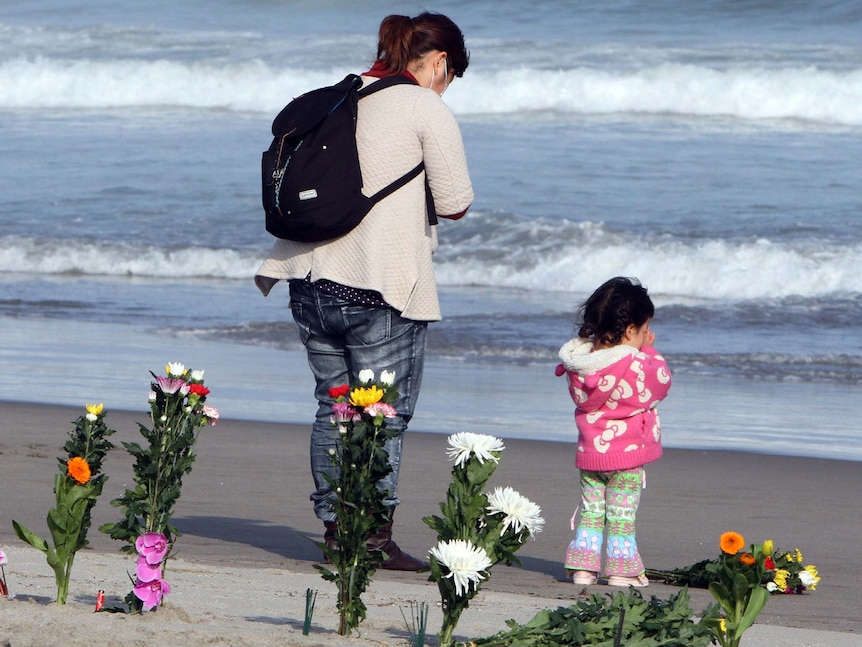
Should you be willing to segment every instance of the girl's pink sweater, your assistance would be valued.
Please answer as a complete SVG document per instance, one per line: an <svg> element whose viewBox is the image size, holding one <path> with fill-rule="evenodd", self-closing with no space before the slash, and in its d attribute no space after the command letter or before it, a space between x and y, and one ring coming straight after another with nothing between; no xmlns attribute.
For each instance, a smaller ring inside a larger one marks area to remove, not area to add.
<svg viewBox="0 0 862 647"><path fill-rule="evenodd" d="M651 346L646 346L639 351L633 347L623 344L606 349L593 350L590 340L576 338L566 343L560 350L561 363L557 368L557 376L567 374L570 394L576 405L575 418L579 434L576 465L580 470L597 471L614 471L638 467L658 459L662 453L660 422L656 406L667 394L671 385L671 376L666 360Z"/></svg>

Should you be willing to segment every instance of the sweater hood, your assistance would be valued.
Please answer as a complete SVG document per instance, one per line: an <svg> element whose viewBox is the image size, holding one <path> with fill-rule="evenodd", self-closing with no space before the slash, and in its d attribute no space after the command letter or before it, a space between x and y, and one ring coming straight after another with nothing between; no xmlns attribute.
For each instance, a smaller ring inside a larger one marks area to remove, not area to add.
<svg viewBox="0 0 862 647"><path fill-rule="evenodd" d="M559 357L564 368L568 371L588 375L604 370L623 359L628 357L632 357L638 353L637 349L626 344L620 344L607 349L593 350L593 345L590 340L581 338L574 338L562 346L559 352Z"/></svg>

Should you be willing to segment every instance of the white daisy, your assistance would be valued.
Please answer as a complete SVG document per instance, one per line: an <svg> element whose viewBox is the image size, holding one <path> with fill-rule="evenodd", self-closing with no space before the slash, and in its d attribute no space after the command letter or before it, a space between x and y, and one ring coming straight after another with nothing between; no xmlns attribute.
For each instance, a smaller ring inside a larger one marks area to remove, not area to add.
<svg viewBox="0 0 862 647"><path fill-rule="evenodd" d="M542 531L545 520L541 516L541 509L538 505L521 495L510 487L501 488L497 487L493 492L487 495L488 499L487 511L491 514L501 514L505 515L503 526L501 530L501 536L510 526L516 534L526 529L533 538L537 533Z"/></svg>
<svg viewBox="0 0 862 647"><path fill-rule="evenodd" d="M428 552L450 572L444 576L454 580L457 595L461 596L469 592L471 584L477 584L488 576L482 574L492 566L492 562L483 548L474 546L469 540L453 540L448 542L440 542Z"/></svg>
<svg viewBox="0 0 862 647"><path fill-rule="evenodd" d="M481 464L485 460L491 460L497 463L500 457L492 452L501 453L505 448L502 440L493 436L466 432L460 432L452 435L448 438L449 446L447 453L450 459L454 460L456 465L463 466L474 454Z"/></svg>

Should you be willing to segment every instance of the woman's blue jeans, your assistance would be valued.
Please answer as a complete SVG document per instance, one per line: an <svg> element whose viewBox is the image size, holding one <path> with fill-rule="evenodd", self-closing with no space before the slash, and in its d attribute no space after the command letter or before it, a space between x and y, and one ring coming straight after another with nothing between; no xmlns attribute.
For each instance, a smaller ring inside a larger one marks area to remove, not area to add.
<svg viewBox="0 0 862 647"><path fill-rule="evenodd" d="M413 414L421 385L428 322L409 321L389 307L358 305L321 291L308 281L290 281L291 310L307 353L309 365L316 381L315 395L318 407L311 434L310 459L315 488L311 496L316 516L324 521L334 521L336 517L330 504L331 488L324 475L339 478L329 454L329 449L336 446L338 432L331 422L332 406L329 389L340 385L357 383L359 371L370 368L378 380L382 370L394 371L399 397L394 405L399 417L387 421L387 428L399 431L398 436L387 441L386 448L393 471L378 483L379 489L388 491L384 503L392 508L398 504L397 485L403 446L403 434Z"/></svg>

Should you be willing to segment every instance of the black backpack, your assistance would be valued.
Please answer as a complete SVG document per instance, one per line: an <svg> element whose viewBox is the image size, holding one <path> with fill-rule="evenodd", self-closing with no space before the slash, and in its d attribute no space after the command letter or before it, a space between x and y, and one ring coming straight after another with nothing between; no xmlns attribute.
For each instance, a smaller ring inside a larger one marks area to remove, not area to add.
<svg viewBox="0 0 862 647"><path fill-rule="evenodd" d="M317 242L342 236L357 226L374 205L418 176L424 168L423 162L370 197L364 196L361 191L363 185L355 136L357 105L360 98L393 85L415 82L403 76L386 77L361 90L362 79L352 73L338 84L311 91L294 99L278 115L272 123L273 140L268 150L262 153L262 198L268 232L279 238L303 242ZM436 225L436 219L426 181L426 199L429 205L429 221Z"/></svg>

